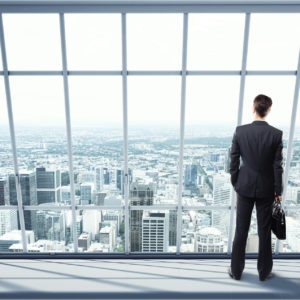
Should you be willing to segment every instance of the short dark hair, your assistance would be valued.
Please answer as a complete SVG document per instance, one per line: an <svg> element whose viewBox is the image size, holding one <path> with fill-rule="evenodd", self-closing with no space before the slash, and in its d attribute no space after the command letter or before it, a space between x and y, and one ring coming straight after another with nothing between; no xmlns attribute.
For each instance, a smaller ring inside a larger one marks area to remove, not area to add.
<svg viewBox="0 0 300 300"><path fill-rule="evenodd" d="M257 112L260 117L264 117L266 116L269 109L272 105L272 99L266 95L260 94L256 96L253 102L255 111Z"/></svg>

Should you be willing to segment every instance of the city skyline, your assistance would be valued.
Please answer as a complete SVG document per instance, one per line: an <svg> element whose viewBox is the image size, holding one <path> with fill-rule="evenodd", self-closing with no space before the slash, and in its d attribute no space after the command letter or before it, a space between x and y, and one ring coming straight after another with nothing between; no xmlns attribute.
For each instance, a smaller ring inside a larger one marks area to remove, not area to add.
<svg viewBox="0 0 300 300"><path fill-rule="evenodd" d="M87 239L83 236L79 240L85 245L90 245L90 251L124 251L124 236L121 234L125 215L121 213L124 202L124 190L120 187L123 167L122 146L122 137L114 141L114 136L110 134L110 139L101 141L101 148L98 148L99 141L93 130L87 135L83 129L75 137L74 158L76 220L77 237L87 233L91 236ZM182 203L187 210L182 213L182 221L181 252L207 251L210 249L227 251L228 247L227 241L230 213L228 209L231 199L231 188L228 171L228 153L231 137L218 138L205 136L187 139L183 164L184 172L182 180ZM60 195L56 200L43 200L44 204L39 204L25 220L32 220L31 224L40 224L33 237L36 241L29 246L40 244L45 237L49 241L44 243L47 250L54 246L57 251L72 251L72 223L71 212L62 208L72 206L70 194L67 154L61 147L61 137L53 132L46 132L38 137L28 130L28 137L24 136L18 152L20 163L31 168L30 174L35 174L36 170L59 170L61 174L61 182L58 188ZM179 184L177 159L179 154L179 145L174 144L174 137L166 138L163 133L159 134L141 135L140 131L136 131L135 142L129 145L129 167L132 173L132 182L138 185L152 184L154 188L153 201L146 206L146 211L141 207L137 232L141 232L145 212L149 211L149 204L155 207L152 211L162 213L169 212L169 252L175 252L174 243L177 216L178 188ZM289 208L299 204L298 181L299 167L298 162L299 145L295 144L294 154L291 167L286 202ZM298 211L287 210L288 224L293 224L289 232L289 237L281 251L296 251L298 245L291 241L296 238L297 229L300 225ZM6 154L10 152L9 147L4 147L5 151L0 154L2 182L8 174L14 174ZM216 245L207 245L202 235L207 227L212 228L211 233ZM10 211L15 213L15 210L4 211L0 206L0 212L4 219L16 218L16 214L9 215ZM255 224L251 233L252 246L248 249L255 249ZM105 217L91 217L87 212L96 213L99 208ZM39 186L39 191L49 193L56 189L45 189ZM106 246L99 240L112 242ZM101 171L98 178L96 169L100 167ZM104 182L99 184L96 191L97 179ZM121 210L111 209L116 204ZM109 225L112 220L120 225ZM16 227L17 222L13 221L11 226ZM13 246L14 252L21 247ZM45 144L41 144L40 137L42 137ZM145 238L151 238L145 231ZM7 165L12 172L7 173ZM129 204L131 207L131 196L129 196ZM10 144L9 140L1 144ZM19 175L25 174L21 169ZM56 208L51 212L51 207ZM193 209L189 210L190 205Z"/></svg>

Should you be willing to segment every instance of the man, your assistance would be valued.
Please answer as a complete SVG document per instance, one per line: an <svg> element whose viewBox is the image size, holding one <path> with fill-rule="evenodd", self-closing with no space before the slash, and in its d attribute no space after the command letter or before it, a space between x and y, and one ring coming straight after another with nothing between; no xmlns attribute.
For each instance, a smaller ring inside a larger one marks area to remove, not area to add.
<svg viewBox="0 0 300 300"><path fill-rule="evenodd" d="M270 277L273 265L271 238L271 229L272 205L273 201L282 201L282 176L283 172L282 163L282 131L269 125L265 120L270 111L272 104L272 99L265 95L259 94L254 100L253 105L254 121L250 124L237 127L232 141L230 166L231 182L237 194L236 227L232 250L231 265L227 272L233 279L240 280L245 264L245 250L254 204L256 208L259 243L257 267L260 281L264 281Z"/></svg>

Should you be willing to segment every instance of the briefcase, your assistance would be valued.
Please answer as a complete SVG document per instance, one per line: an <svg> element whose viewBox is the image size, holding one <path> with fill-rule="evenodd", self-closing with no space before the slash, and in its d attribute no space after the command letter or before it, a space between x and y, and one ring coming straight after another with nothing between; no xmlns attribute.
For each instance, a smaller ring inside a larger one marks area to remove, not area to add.
<svg viewBox="0 0 300 300"><path fill-rule="evenodd" d="M274 201L273 205L272 206L272 218L271 229L272 231L279 240L285 240L286 238L286 226L285 213L281 205L281 201Z"/></svg>

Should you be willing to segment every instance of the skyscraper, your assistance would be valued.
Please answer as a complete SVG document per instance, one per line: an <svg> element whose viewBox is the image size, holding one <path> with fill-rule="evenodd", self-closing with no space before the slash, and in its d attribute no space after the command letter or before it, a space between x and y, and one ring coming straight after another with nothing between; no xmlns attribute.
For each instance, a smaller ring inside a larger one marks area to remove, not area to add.
<svg viewBox="0 0 300 300"><path fill-rule="evenodd" d="M92 203L92 195L94 191L94 187L92 183L82 183L80 186L80 196L81 202L80 200L81 205L88 205Z"/></svg>
<svg viewBox="0 0 300 300"><path fill-rule="evenodd" d="M103 181L104 179L103 183L106 185L110 184L111 178L110 174L109 169L105 167L104 169L103 167Z"/></svg>
<svg viewBox="0 0 300 300"><path fill-rule="evenodd" d="M116 171L116 185L117 189L121 191L121 195L124 195L124 171L119 169L117 170ZM132 171L130 168L128 171L128 180L129 186L132 182Z"/></svg>
<svg viewBox="0 0 300 300"><path fill-rule="evenodd" d="M0 236L2 236L4 234L13 230L17 230L18 229L17 218L17 211L15 210L0 210L0 221L1 219L0 226Z"/></svg>
<svg viewBox="0 0 300 300"><path fill-rule="evenodd" d="M23 172L19 174L21 190L22 199L22 203L24 206L37 205L36 190L36 177L35 172ZM10 205L17 205L17 199L16 182L16 178L14 174L10 174L8 178L9 180L9 199ZM36 211L25 210L24 212L25 226L26 230L34 230L35 226L36 216L35 218ZM18 221L18 228L20 229L19 219Z"/></svg>
<svg viewBox="0 0 300 300"><path fill-rule="evenodd" d="M168 213L162 212L150 212L144 211L142 222L142 252L168 252L169 240L169 220Z"/></svg>
<svg viewBox="0 0 300 300"><path fill-rule="evenodd" d="M38 210L36 216L37 214L37 222L36 235L37 239L45 239L55 241L64 241L65 239L65 216L64 212L58 211L42 210ZM43 207L41 204L41 208Z"/></svg>
<svg viewBox="0 0 300 300"><path fill-rule="evenodd" d="M103 167L100 166L95 168L95 184L96 192L100 193L103 189L103 184L104 180L103 173Z"/></svg>
<svg viewBox="0 0 300 300"><path fill-rule="evenodd" d="M36 174L37 196L37 203L39 204L50 203L60 203L61 201L61 188L60 171L58 170L46 171L46 168L42 167L38 168L36 168Z"/></svg>
<svg viewBox="0 0 300 300"><path fill-rule="evenodd" d="M230 174L223 172L225 173L218 173L213 176L213 205L226 207L230 204L232 192L232 189L230 181ZM224 229L227 234L226 230L228 226L229 222L228 218L229 218L228 210L213 210L212 215L212 226L217 228L224 232Z"/></svg>
<svg viewBox="0 0 300 300"><path fill-rule="evenodd" d="M0 178L0 205L7 205L9 204L8 197L8 191L7 180L4 178Z"/></svg>
<svg viewBox="0 0 300 300"><path fill-rule="evenodd" d="M153 205L154 189L152 184L145 184L133 183L130 187L130 202L131 206L146 206ZM142 252L142 226L143 210L132 210L130 213L130 247L132 252Z"/></svg>
<svg viewBox="0 0 300 300"><path fill-rule="evenodd" d="M191 165L186 165L185 169L184 184L185 188L192 190L195 190L197 187L197 173L198 175L197 169L197 165L193 164Z"/></svg>

